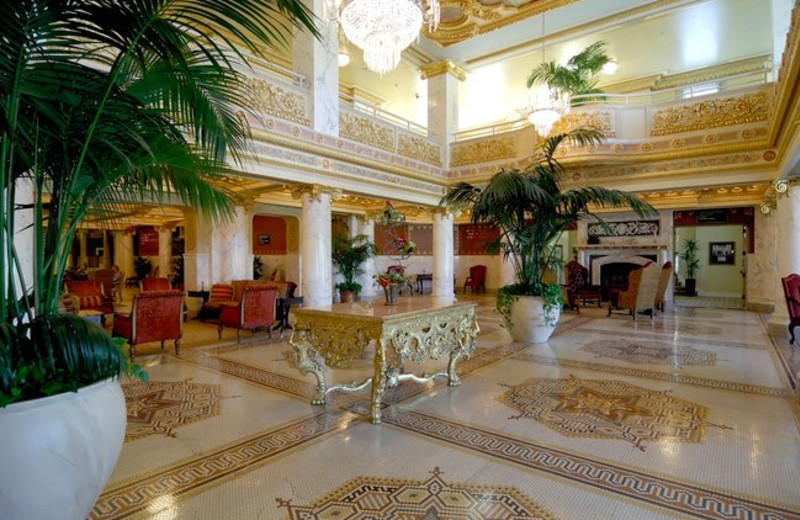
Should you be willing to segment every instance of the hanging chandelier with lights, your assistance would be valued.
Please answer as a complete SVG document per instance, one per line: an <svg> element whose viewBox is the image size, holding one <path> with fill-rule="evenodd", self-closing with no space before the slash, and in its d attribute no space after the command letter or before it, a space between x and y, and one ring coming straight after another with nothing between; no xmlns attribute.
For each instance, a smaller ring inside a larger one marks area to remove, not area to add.
<svg viewBox="0 0 800 520"><path fill-rule="evenodd" d="M363 51L365 63L369 69L380 74L386 73L394 69L399 63L402 51L417 39L423 24L432 32L437 29L440 19L440 9L439 0L330 0L328 8L334 22L339 23L347 39Z"/></svg>
<svg viewBox="0 0 800 520"><path fill-rule="evenodd" d="M538 134L542 136L548 135L555 123L570 111L570 103L569 94L544 84L536 88L533 93L532 107L528 115L528 120L535 128Z"/></svg>

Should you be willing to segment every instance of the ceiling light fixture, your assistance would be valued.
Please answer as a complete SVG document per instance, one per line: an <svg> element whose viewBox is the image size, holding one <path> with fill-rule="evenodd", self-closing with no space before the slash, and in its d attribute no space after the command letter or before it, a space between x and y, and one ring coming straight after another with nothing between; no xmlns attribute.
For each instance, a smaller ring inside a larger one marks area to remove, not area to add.
<svg viewBox="0 0 800 520"><path fill-rule="evenodd" d="M539 135L544 136L549 134L553 126L560 118L568 113L570 109L569 94L553 88L544 83L535 89L532 108L528 115L528 120L535 128ZM545 22L544 13L542 13L542 63L545 63Z"/></svg>
<svg viewBox="0 0 800 520"><path fill-rule="evenodd" d="M417 38L424 23L429 31L435 31L440 21L440 9L439 0L329 0L328 10L333 14L333 22L341 22L341 27L348 40L364 51L364 62L370 70L383 74L393 70L399 63L402 52Z"/></svg>
<svg viewBox="0 0 800 520"><path fill-rule="evenodd" d="M618 64L615 60L611 60L602 65L601 72L606 75L613 75L617 72L618 68Z"/></svg>

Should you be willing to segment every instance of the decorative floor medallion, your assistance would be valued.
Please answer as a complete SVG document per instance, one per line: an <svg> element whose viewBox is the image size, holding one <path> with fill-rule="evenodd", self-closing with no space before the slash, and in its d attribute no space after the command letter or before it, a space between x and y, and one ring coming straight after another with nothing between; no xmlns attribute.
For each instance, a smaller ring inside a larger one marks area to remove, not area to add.
<svg viewBox="0 0 800 520"><path fill-rule="evenodd" d="M216 416L219 410L219 385L189 383L188 380L173 382L147 382L139 381L122 384L127 406L127 421L126 442L152 435L160 434L168 436L175 436L174 432L175 428Z"/></svg>
<svg viewBox="0 0 800 520"><path fill-rule="evenodd" d="M632 342L621 339L617 341L609 340L602 340L592 341L580 349L600 357L609 358L636 364L648 364L673 365L695 365L714 366L716 362L716 353L687 347L675 347L665 344L638 341Z"/></svg>
<svg viewBox="0 0 800 520"><path fill-rule="evenodd" d="M670 396L665 392L657 392L616 380L584 380L571 376L564 379L534 378L515 386L508 386L509 390L500 397L500 401L519 411L512 419L532 418L565 435L575 437L586 437L625 440L644 452L643 442L669 439L683 442L700 443L704 441L705 427L710 426L731 429L726 426L715 425L706 421L707 409L703 406Z"/></svg>
<svg viewBox="0 0 800 520"><path fill-rule="evenodd" d="M363 477L356 478L317 502L312 506L295 506L289 500L277 499L279 506L288 508L290 520L334 519L338 518L351 520L394 519L444 520L473 519L516 520L526 519L549 520L554 519L539 506L532 502L516 488L447 483L442 478L440 469L435 467L430 478L425 481Z"/></svg>

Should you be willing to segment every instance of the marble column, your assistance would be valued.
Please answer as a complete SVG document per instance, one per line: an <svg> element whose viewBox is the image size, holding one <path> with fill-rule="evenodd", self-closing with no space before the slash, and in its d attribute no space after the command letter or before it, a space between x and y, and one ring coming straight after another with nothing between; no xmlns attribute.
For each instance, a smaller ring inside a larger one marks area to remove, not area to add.
<svg viewBox="0 0 800 520"><path fill-rule="evenodd" d="M331 219L331 199L340 197L342 193L319 185L305 185L297 188L293 193L294 198L302 200L302 214L300 222L300 238L301 292L306 306L324 306L331 305L333 300L332 280L333 276L333 268L331 256L332 250L331 242L332 238Z"/></svg>
<svg viewBox="0 0 800 520"><path fill-rule="evenodd" d="M234 213L229 221L213 226L210 256L211 279L214 283L245 279L252 279L252 270L253 258L251 241L253 208L240 205L234 207Z"/></svg>
<svg viewBox="0 0 800 520"><path fill-rule="evenodd" d="M454 234L453 215L442 211L436 211L433 215L433 285L432 296L439 298L454 298L454 293L453 279L454 275Z"/></svg>
<svg viewBox="0 0 800 520"><path fill-rule="evenodd" d="M294 71L305 78L310 95L309 112L311 127L315 131L334 136L339 136L339 84L338 49L338 24L328 23L332 14L326 12L326 0L302 0L322 22L317 24L321 38L316 38L307 32L295 29L292 45Z"/></svg>
<svg viewBox="0 0 800 520"><path fill-rule="evenodd" d="M88 248L87 246L88 230L84 229L79 229L76 234L78 238L79 244L79 253L77 265L80 268L82 268L88 264Z"/></svg>
<svg viewBox="0 0 800 520"><path fill-rule="evenodd" d="M110 243L109 238L109 231L102 230L102 247L103 253L100 259L99 266L102 269L107 269L111 267Z"/></svg>
<svg viewBox="0 0 800 520"><path fill-rule="evenodd" d="M781 279L792 273L800 273L800 186L782 184L784 191L778 195L775 213L777 233L776 263L777 267L774 279L775 308L768 324L769 334L781 337L788 337L787 326L789 322L788 311L785 301Z"/></svg>
<svg viewBox="0 0 800 520"><path fill-rule="evenodd" d="M375 285L375 281L373 277L377 274L377 266L375 256L364 262L361 267L364 272L357 277L357 282L362 285L361 297L366 299L378 296L380 293L379 287ZM357 234L366 235L368 243L375 243L375 222L373 218L364 216L357 219Z"/></svg>
<svg viewBox="0 0 800 520"><path fill-rule="evenodd" d="M158 229L159 237L159 254L158 259L159 273L159 277L163 278L168 276L172 271L172 233L174 229L174 226L165 225Z"/></svg>
<svg viewBox="0 0 800 520"><path fill-rule="evenodd" d="M22 272L20 273L24 280L26 290L33 287L34 257L35 242L34 237L34 213L32 209L15 209L15 215L13 241L20 263ZM31 207L34 201L34 185L31 179L22 177L16 181L15 190L15 205ZM19 279L15 279L15 284L18 296L24 291Z"/></svg>
<svg viewBox="0 0 800 520"><path fill-rule="evenodd" d="M454 141L454 135L458 128L458 82L466 79L466 72L449 60L445 60L421 67L422 79L428 80L428 120L427 124L429 131L439 136L444 144ZM449 165L449 156L444 159ZM445 146L446 151L450 147Z"/></svg>
<svg viewBox="0 0 800 520"><path fill-rule="evenodd" d="M113 232L114 240L114 251L113 264L118 266L125 277L134 276L133 233L134 232L127 230L118 230Z"/></svg>

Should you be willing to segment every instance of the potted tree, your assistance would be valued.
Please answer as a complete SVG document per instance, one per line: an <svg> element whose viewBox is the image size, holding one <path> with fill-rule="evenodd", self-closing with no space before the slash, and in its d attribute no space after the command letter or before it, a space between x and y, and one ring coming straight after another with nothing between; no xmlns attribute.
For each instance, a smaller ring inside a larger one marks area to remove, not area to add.
<svg viewBox="0 0 800 520"><path fill-rule="evenodd" d="M554 245L573 222L590 217L603 221L591 211L591 207L610 208L629 207L642 216L654 211L650 205L627 192L592 186L563 188L564 169L554 157L558 146L566 140L583 146L599 143L602 134L592 129L577 129L568 133L551 136L544 140L538 151L538 159L523 169L502 170L494 175L486 186L480 187L463 182L453 185L440 203L454 209L470 211L472 223L485 223L495 226L500 230L499 238L487 245L487 253L502 252L505 261L513 264L516 282L498 290L497 308L515 340L536 343L547 341L558 322L562 301L560 286L543 282L546 270L557 265Z"/></svg>
<svg viewBox="0 0 800 520"><path fill-rule="evenodd" d="M699 266L699 261L698 254L699 248L697 239L685 239L682 253L679 255L682 260L684 260L687 277L685 281L685 292L686 296L696 296L696 276Z"/></svg>
<svg viewBox="0 0 800 520"><path fill-rule="evenodd" d="M571 57L565 65L560 65L553 61L542 63L532 70L527 80L527 85L529 89L535 85L545 85L571 97L603 94L602 90L597 87L602 72L607 65L614 62L605 49L605 42L600 41L592 44L579 53ZM571 102L571 106L579 106L586 101L579 99Z"/></svg>
<svg viewBox="0 0 800 520"><path fill-rule="evenodd" d="M130 203L180 201L212 219L225 218L232 210L230 194L217 183L246 143L249 128L236 111L249 107L250 89L236 62L247 61L237 48L257 54L293 25L314 31L311 15L299 0L163 0L156 2L125 0L106 2L59 0L21 0L5 4L4 21L0 26L0 275L0 449L0 510L4 519L85 519L114 468L125 434L126 406L117 377L129 367L122 349L105 330L77 316L58 314L57 309L67 263L76 229L87 217L122 218ZM33 221L33 243L16 243L23 216ZM34 251L32 263L21 261L24 251Z"/></svg>
<svg viewBox="0 0 800 520"><path fill-rule="evenodd" d="M345 279L335 286L340 292L341 302L349 302L358 297L362 287L355 279L358 275L363 274L362 264L377 254L377 247L368 241L368 236L361 234L351 238L344 234L338 234L333 236L332 259L334 264Z"/></svg>

